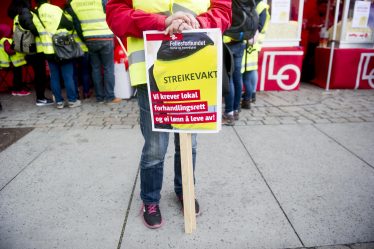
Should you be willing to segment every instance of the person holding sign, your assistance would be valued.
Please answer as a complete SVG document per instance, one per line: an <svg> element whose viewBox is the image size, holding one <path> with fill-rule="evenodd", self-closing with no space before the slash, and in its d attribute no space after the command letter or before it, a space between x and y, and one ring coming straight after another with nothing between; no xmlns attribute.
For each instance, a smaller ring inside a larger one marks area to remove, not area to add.
<svg viewBox="0 0 374 249"><path fill-rule="evenodd" d="M112 0L107 3L107 21L114 34L120 37L127 37L130 77L132 86L137 87L137 95L140 112L140 126L145 141L142 152L140 163L140 174L141 198L143 202L143 214L144 224L150 228L160 228L163 222L159 206L162 184L164 160L168 145L169 132L152 132L152 122L146 82L147 82L143 36L143 31L152 30L158 30L170 35L184 31L199 28L220 28L222 32L230 26L231 16L231 0ZM175 132L175 147L174 168L175 172L174 183L175 192L179 200L183 201L179 135ZM193 165L195 168L196 156L196 135L192 135L192 147ZM198 214L200 205L195 200L195 209Z"/></svg>

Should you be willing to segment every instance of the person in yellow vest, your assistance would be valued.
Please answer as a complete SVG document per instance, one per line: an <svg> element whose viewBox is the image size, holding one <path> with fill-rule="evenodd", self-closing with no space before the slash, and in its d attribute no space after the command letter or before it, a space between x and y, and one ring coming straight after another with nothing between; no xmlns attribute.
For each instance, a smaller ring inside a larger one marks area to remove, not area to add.
<svg viewBox="0 0 374 249"><path fill-rule="evenodd" d="M27 64L24 54L19 53L13 50L12 39L10 38L11 30L9 26L4 24L5 25L1 25L0 40L0 68L9 68L12 64L13 78L13 84L11 92L13 96L26 96L32 93L27 89L25 85L22 81L22 66Z"/></svg>
<svg viewBox="0 0 374 249"><path fill-rule="evenodd" d="M31 11L31 5L30 0L13 0L9 6L8 11L8 16L15 21L13 21L13 31L17 25L23 30L29 30L35 36L36 44L36 53L28 54L25 57L28 64L32 66L34 74L33 82L35 87L36 103L37 106L46 106L53 105L53 101L49 98L45 97L45 93L47 78L46 66L46 62L40 40L38 32L33 22L34 17Z"/></svg>
<svg viewBox="0 0 374 249"><path fill-rule="evenodd" d="M79 83L81 83L83 89L82 93L83 99L88 99L91 95L90 91L91 77L90 62L87 45L83 42L85 39L83 36L83 32L80 25L79 21L72 9L68 1L64 7L64 12L67 16L73 23L75 31L74 36L75 40L79 43L84 53L84 55L78 58L74 59L74 80L78 96L80 96L79 91Z"/></svg>
<svg viewBox="0 0 374 249"><path fill-rule="evenodd" d="M140 126L145 141L140 162L140 195L143 202L143 223L150 228L159 228L163 223L159 205L161 194L164 161L169 139L169 132L152 132L152 125L147 87L144 46L143 39L143 31L150 30L164 30L166 34L180 33L184 30L199 28L220 28L223 32L231 23L231 0L110 0L107 5L107 22L114 33L121 38L126 37L129 55L129 67L131 83L137 90L137 98L140 111ZM183 207L183 200L179 135L175 132L174 139L175 144L174 167L175 174L174 181L174 190ZM192 148L193 168L195 168L196 160L196 134L192 134ZM196 199L195 208L197 214L201 211Z"/></svg>
<svg viewBox="0 0 374 249"><path fill-rule="evenodd" d="M48 0L36 0L37 6L37 15L34 23L38 31L41 42L42 43L43 51L46 57L50 71L51 81L51 87L56 103L56 107L60 109L64 108L65 104L64 98L62 96L60 82L60 73L61 73L65 86L68 101L67 103L68 107L72 108L81 106L81 101L77 99L77 94L73 77L74 65L72 60L61 61L56 57L52 41L53 34L60 33L72 33L73 29L73 23L69 20L60 7L50 4Z"/></svg>
<svg viewBox="0 0 374 249"><path fill-rule="evenodd" d="M97 102L120 103L121 99L115 97L114 92L115 77L114 76L114 48L113 33L109 28L105 20L106 18L106 8L107 0L70 0L69 4L73 12L73 18L78 20L78 22L82 31L82 35L88 48L92 71L92 79L94 84ZM102 69L104 74L102 77Z"/></svg>
<svg viewBox="0 0 374 249"><path fill-rule="evenodd" d="M245 90L241 104L242 109L250 109L251 103L255 103L256 99L256 90L258 78L258 57L262 47L262 43L265 37L265 34L270 20L269 7L270 6L261 0L255 0L256 4L256 11L259 16L259 23L258 32L254 40L254 44L247 46L242 62L243 84L244 84Z"/></svg>

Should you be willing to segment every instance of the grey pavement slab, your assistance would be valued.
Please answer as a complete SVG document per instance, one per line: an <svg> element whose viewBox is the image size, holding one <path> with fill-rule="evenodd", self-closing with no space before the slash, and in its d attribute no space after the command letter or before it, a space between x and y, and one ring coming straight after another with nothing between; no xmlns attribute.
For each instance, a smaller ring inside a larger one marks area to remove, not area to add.
<svg viewBox="0 0 374 249"><path fill-rule="evenodd" d="M370 166L374 168L374 123L355 123L345 124L315 125L329 136L345 147L353 153L367 162Z"/></svg>
<svg viewBox="0 0 374 249"><path fill-rule="evenodd" d="M49 134L44 130L34 130L19 140L18 143L12 145L5 150L0 153L0 189L4 188L8 182L12 180L15 176L36 159L46 150L50 143L55 140L55 134Z"/></svg>
<svg viewBox="0 0 374 249"><path fill-rule="evenodd" d="M249 130L244 127L235 127L254 160L304 244L306 247L315 246L367 242L374 241L374 170L368 166L361 160L311 125L284 125L280 126L254 126ZM371 131L363 130L363 134L371 134Z"/></svg>
<svg viewBox="0 0 374 249"><path fill-rule="evenodd" d="M200 204L202 213L197 219L197 230L191 235L184 234L184 219L173 190L173 146L171 141L166 160L164 182L160 207L165 223L162 228L155 230L148 229L142 223L140 210L141 202L139 195L139 184L136 188L124 234L121 249L152 248L176 248L181 249L186 248L264 248L269 249L273 248L300 247L301 245L297 237L268 188L252 163L250 158L232 128L224 127L220 134L214 134L198 135L198 150L196 174L196 187L195 192ZM248 133L251 128L247 128Z"/></svg>
<svg viewBox="0 0 374 249"><path fill-rule="evenodd" d="M0 192L0 249L26 249L30 248L47 249L53 248L106 249L117 248L119 238L138 168L141 143L137 143L141 138L140 132L132 130L73 129L69 130L52 130L48 132L36 129L27 136L0 154L3 160L5 153L7 162L15 161L22 166L28 166ZM43 151L30 162L18 159L27 143L37 151ZM37 143L33 137L45 140L43 146Z"/></svg>

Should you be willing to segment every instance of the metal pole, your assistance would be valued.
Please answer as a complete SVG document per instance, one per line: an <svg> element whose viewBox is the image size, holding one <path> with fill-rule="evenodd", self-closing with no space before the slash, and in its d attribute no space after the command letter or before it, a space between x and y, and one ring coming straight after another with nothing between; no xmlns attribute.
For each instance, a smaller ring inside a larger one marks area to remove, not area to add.
<svg viewBox="0 0 374 249"><path fill-rule="evenodd" d="M299 11L298 24L298 35L297 39L298 37L299 44L297 45L300 45L301 35L302 29L303 17L304 1L305 0L301 0L300 2L299 0L299 8L298 13Z"/></svg>
<svg viewBox="0 0 374 249"><path fill-rule="evenodd" d="M340 5L340 0L336 0L335 12L333 30L333 35L331 43L330 52L329 64L328 71L326 86L326 91L329 91L330 85L331 75L333 60L335 46L336 38L336 34L338 18Z"/></svg>

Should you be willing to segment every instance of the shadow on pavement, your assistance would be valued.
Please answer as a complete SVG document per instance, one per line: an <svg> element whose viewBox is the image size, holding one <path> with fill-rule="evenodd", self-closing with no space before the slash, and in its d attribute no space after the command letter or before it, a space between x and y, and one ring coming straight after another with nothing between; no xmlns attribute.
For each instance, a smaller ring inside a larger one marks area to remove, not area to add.
<svg viewBox="0 0 374 249"><path fill-rule="evenodd" d="M32 128L0 128L0 152L1 152L14 143L27 134L34 129Z"/></svg>

